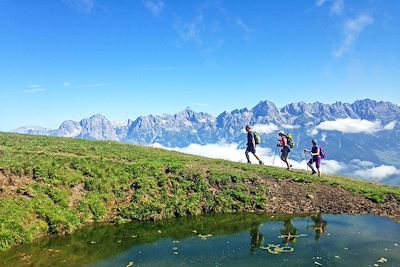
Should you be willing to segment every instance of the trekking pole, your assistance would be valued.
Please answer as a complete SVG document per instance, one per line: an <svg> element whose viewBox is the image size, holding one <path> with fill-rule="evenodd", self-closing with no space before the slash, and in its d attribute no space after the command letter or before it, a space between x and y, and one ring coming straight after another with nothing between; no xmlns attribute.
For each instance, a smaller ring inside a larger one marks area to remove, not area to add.
<svg viewBox="0 0 400 267"><path fill-rule="evenodd" d="M274 155L273 159L272 166L274 166L275 158L277 153L278 147L279 146L276 146Z"/></svg>
<svg viewBox="0 0 400 267"><path fill-rule="evenodd" d="M304 151L304 157L306 165L307 173L308 171L308 167L307 160L306 151Z"/></svg>

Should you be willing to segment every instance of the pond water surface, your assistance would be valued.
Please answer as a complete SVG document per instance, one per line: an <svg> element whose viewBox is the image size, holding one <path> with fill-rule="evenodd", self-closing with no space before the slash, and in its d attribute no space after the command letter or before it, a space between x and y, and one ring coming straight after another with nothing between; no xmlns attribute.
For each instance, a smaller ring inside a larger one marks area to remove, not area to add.
<svg viewBox="0 0 400 267"><path fill-rule="evenodd" d="M0 253L0 266L91 266L95 267L112 266L279 266L400 266L400 224L387 218L374 216L325 215L300 216L296 217L259 214L230 214L228 215L215 215L181 218L157 222L137 222L121 225L97 225L87 228L68 236L47 238L29 244L16 247L6 252Z"/></svg>

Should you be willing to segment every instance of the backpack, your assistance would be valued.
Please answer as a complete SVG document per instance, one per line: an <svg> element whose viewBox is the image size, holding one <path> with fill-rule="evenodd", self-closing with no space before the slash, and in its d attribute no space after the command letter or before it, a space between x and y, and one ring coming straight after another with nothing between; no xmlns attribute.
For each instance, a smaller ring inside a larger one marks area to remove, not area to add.
<svg viewBox="0 0 400 267"><path fill-rule="evenodd" d="M260 144L261 142L261 137L259 132L255 131L254 130L254 134L255 144Z"/></svg>
<svg viewBox="0 0 400 267"><path fill-rule="evenodd" d="M323 159L327 156L326 155L324 148L320 146L319 149L321 159Z"/></svg>
<svg viewBox="0 0 400 267"><path fill-rule="evenodd" d="M290 134L286 135L288 145L290 148L294 148L295 146L294 140L292 139L294 139L293 134L289 133Z"/></svg>

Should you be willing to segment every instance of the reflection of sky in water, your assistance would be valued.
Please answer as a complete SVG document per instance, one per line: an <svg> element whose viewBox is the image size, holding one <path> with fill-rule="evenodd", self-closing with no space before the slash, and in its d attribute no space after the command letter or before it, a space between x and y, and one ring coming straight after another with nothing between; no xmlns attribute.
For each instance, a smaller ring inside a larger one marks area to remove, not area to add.
<svg viewBox="0 0 400 267"><path fill-rule="evenodd" d="M380 266L400 266L400 247L394 245L400 243L400 225L388 219L374 216L326 216L320 218L314 218L315 222L309 218L299 218L284 222L265 222L246 231L224 236L211 237L205 241L195 237L180 241L177 245L172 239L166 239L155 243L133 248L114 257L98 263L92 266L125 266L132 261L135 266L264 266L314 266L316 261L324 266L372 266L383 257L387 259L388 263L380 263ZM265 246L270 243L283 245L287 240L277 237L290 231L292 235L306 234L306 237L293 238L288 244L294 248L294 252L273 255L257 246L251 246L251 240L255 243L263 241ZM321 226L325 232L319 235L315 233L315 229L320 232ZM178 254L174 254L175 250Z"/></svg>
<svg viewBox="0 0 400 267"><path fill-rule="evenodd" d="M29 244L16 247L4 253L0 253L0 266L86 266L95 267L118 266L263 266L318 266L314 263L320 263L324 266L374 266L380 258L385 258L388 262L379 264L379 266L400 266L400 244L400 225L389 219L375 216L330 215L303 217L276 216L271 219L267 214L229 214L190 217L154 222L136 222L123 225L96 225L67 236L48 238ZM274 255L265 250L269 243L282 246L288 245L295 250L293 252ZM205 235L212 234L213 236L200 239L199 234Z"/></svg>

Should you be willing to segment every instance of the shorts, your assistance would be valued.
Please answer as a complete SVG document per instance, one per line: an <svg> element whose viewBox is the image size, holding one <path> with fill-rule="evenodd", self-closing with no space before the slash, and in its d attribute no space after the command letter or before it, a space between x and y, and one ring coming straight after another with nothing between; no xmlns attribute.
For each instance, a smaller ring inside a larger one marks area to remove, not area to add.
<svg viewBox="0 0 400 267"><path fill-rule="evenodd" d="M287 159L288 156L290 152L290 148L286 146L287 147L283 147L281 151L281 159Z"/></svg>
<svg viewBox="0 0 400 267"><path fill-rule="evenodd" d="M321 162L321 158L319 157L314 157L310 159L308 163L311 165L311 164L315 163L316 168L319 169L320 167Z"/></svg>
<svg viewBox="0 0 400 267"><path fill-rule="evenodd" d="M246 153L247 152L255 153L256 150L255 149L251 144L250 146L248 145L246 149Z"/></svg>

